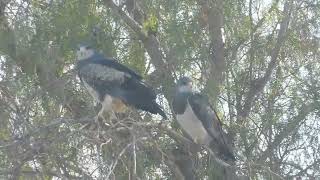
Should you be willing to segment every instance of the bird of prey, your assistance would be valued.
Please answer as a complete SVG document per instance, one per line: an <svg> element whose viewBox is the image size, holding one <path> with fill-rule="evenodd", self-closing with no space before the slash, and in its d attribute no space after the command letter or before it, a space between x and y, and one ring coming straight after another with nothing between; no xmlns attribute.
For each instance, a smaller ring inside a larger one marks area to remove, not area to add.
<svg viewBox="0 0 320 180"><path fill-rule="evenodd" d="M152 88L144 83L141 76L129 68L119 63L113 59L107 58L103 55L95 51L94 49L87 45L79 45L78 49L76 53L77 57L77 64L76 62L78 76L85 87L93 97L96 102L101 104L101 108L97 116L103 118L103 113L107 112L114 118L114 113L119 112L123 112L123 109L128 106L132 106L138 109L146 111L155 114L160 114L165 120L167 118L161 107L156 102L156 95Z"/></svg>
<svg viewBox="0 0 320 180"><path fill-rule="evenodd" d="M191 137L193 141L197 144L203 145L218 152L225 160L235 160L232 149L226 142L226 133L222 129L220 120L219 120L215 111L209 103L207 98L201 94L193 91L192 86L192 82L190 78L186 77L183 77L178 80L175 94L172 103L174 112L177 120L182 129Z"/></svg>

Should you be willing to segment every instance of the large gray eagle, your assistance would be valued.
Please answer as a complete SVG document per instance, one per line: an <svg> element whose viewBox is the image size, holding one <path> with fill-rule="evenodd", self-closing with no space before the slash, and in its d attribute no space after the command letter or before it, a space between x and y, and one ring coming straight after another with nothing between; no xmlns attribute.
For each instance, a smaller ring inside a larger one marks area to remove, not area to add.
<svg viewBox="0 0 320 180"><path fill-rule="evenodd" d="M97 117L103 117L103 112L107 112L113 117L115 112L122 112L125 106L130 106L155 114L160 114L165 120L167 118L161 107L156 102L156 95L152 88L144 83L141 76L132 70L113 59L106 58L101 54L97 52L89 46L85 45L79 45L76 55L77 55L77 70L79 78L86 88L96 101L102 105Z"/></svg>
<svg viewBox="0 0 320 180"><path fill-rule="evenodd" d="M174 112L177 120L182 129L190 136L195 143L206 146L218 152L222 156L224 160L235 160L232 149L227 142L226 133L222 129L221 123L215 111L209 103L206 97L199 93L193 92L192 87L192 81L187 77L183 77L178 80L175 95L172 103Z"/></svg>

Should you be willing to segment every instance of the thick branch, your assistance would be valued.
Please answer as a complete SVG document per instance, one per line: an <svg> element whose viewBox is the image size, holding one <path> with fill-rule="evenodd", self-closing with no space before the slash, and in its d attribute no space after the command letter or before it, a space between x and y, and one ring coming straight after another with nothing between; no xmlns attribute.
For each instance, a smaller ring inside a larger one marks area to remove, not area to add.
<svg viewBox="0 0 320 180"><path fill-rule="evenodd" d="M148 38L147 37L142 31L142 27L133 19L129 16L119 7L111 0L104 0L105 3L110 7L112 11L118 15L131 29L138 35L141 40L144 39Z"/></svg>
<svg viewBox="0 0 320 180"><path fill-rule="evenodd" d="M152 35L148 36L144 33L143 34L142 28L137 22L128 15L119 7L111 0L106 0L104 1L108 6L108 7L122 19L138 36L141 41L143 42L146 49L151 58L152 62L156 67L161 69L165 68L164 57L163 53L162 53L160 45L157 39Z"/></svg>
<svg viewBox="0 0 320 180"><path fill-rule="evenodd" d="M209 27L209 31L211 39L212 53L211 51L212 57L212 61L214 65L213 70L212 70L215 80L218 80L218 82L222 82L222 75L226 68L226 64L224 56L224 45L222 32L223 24L223 2L220 0L214 0L216 1L212 1L212 4L210 9L209 10L209 22L208 20Z"/></svg>
<svg viewBox="0 0 320 180"><path fill-rule="evenodd" d="M158 40L154 35L149 35L147 36L142 30L141 26L133 19L128 15L118 6L111 0L104 0L105 4L116 14L136 33L139 38L143 43L146 50L151 58L151 59L152 64L156 67L156 70L158 77L162 77L163 82L167 82L166 85L168 85L172 86L174 82L174 79L170 73L168 73L168 69L165 60L165 56ZM164 92L166 97L171 97L169 88L166 86L164 86L165 88Z"/></svg>
<svg viewBox="0 0 320 180"><path fill-rule="evenodd" d="M208 26L210 41L210 50L209 48L211 66L210 67L210 79L206 81L205 90L210 89L210 95L216 100L219 94L219 85L223 80L223 75L226 70L226 63L224 53L225 49L223 39L222 29L224 25L223 22L223 2L220 0L196 0L201 7L202 11L202 16L205 18L205 22Z"/></svg>

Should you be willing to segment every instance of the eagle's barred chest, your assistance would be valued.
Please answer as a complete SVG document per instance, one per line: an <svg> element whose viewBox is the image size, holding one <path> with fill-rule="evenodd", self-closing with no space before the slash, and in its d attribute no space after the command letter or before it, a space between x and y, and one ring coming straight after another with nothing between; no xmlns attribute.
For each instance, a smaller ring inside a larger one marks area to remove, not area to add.
<svg viewBox="0 0 320 180"><path fill-rule="evenodd" d="M100 102L101 103L105 105L105 107L107 107L111 108L116 112L124 112L126 111L126 107L125 103L121 100L117 98L114 98L106 94L102 99L104 100L101 100L99 96L99 95L88 83L84 82L84 85L88 91L91 96L94 97L95 102L98 103ZM108 111L109 111L109 109L105 109Z"/></svg>
<svg viewBox="0 0 320 180"><path fill-rule="evenodd" d="M91 79L89 80L99 80L113 82L111 81L116 81L121 84L122 83L124 82L126 76L130 76L122 72L115 69L106 67L102 67L96 64L89 64L86 66L81 68L80 70L80 74L83 75L85 75L83 76Z"/></svg>
<svg viewBox="0 0 320 180"><path fill-rule="evenodd" d="M94 99L97 103L101 102L99 103L105 104L105 107L109 107L113 109L117 112L124 112L126 108L125 109L126 105L123 102L123 101L117 98L113 98L109 96L106 94L99 94L93 85L89 85L98 83L99 85L99 81L106 81L113 82L115 81L119 83L123 83L125 79L125 73L112 68L107 67L103 67L96 64L89 64L86 66L81 68L80 70L80 74L85 75L82 77L87 77L83 79L83 81L84 85L88 91L91 96L95 98ZM95 83L91 81L96 81ZM100 96L102 95L103 97Z"/></svg>

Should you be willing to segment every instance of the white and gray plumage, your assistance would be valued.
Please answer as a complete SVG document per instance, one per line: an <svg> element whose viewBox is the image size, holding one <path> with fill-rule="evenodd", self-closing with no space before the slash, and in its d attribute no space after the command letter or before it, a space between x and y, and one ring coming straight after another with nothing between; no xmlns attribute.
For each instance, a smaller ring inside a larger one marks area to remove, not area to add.
<svg viewBox="0 0 320 180"><path fill-rule="evenodd" d="M178 80L175 95L172 103L174 112L177 120L182 129L190 136L195 143L209 147L214 149L219 152L219 154L223 156L224 159L234 161L235 159L231 147L227 144L226 139L226 133L222 129L221 123L217 116L217 114L209 103L207 98L199 93L193 92L192 87L192 81L187 77L183 77Z"/></svg>
<svg viewBox="0 0 320 180"><path fill-rule="evenodd" d="M132 106L136 108L142 110L155 114L160 114L165 119L167 119L166 115L161 108L156 102L156 95L154 91L142 81L142 77L127 67L112 59L106 58L101 54L96 52L90 47L86 45L80 45L77 51L77 71L80 79L89 92L94 98L96 102L101 103L102 107L98 114L98 117L103 117L102 114L105 111L114 113L115 112L121 112L127 106Z"/></svg>

